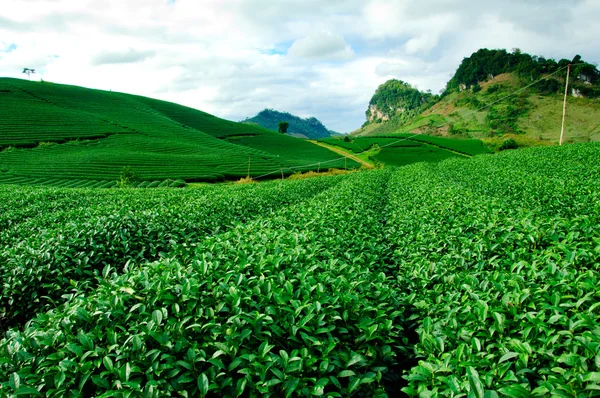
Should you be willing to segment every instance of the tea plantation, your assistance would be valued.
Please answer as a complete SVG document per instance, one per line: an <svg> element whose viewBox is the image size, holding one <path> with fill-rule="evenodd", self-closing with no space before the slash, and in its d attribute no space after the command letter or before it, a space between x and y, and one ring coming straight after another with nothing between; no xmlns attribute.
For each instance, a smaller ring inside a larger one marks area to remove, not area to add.
<svg viewBox="0 0 600 398"><path fill-rule="evenodd" d="M338 146L356 153L360 153L375 148L380 148L379 152L371 156L371 160L390 166L401 166L421 162L436 162L454 157L461 157L492 153L482 141L474 139L456 139L420 134L414 134L398 133L398 134L383 136L354 137L347 140L341 137L327 138L319 140L325 143Z"/></svg>
<svg viewBox="0 0 600 398"><path fill-rule="evenodd" d="M318 170L320 161L326 167L359 167L357 163L338 159L339 155L313 144L252 125L227 121L194 109L163 101L126 94L44 82L34 82L0 77L0 183L65 187L112 187L125 166L134 170L141 180L156 185L167 179L182 179L188 182L233 179L247 176L250 164L250 176L259 176L272 172L289 174L299 170Z"/></svg>
<svg viewBox="0 0 600 398"><path fill-rule="evenodd" d="M418 163L403 167L296 181L275 181L243 186L216 186L179 190L93 190L4 186L0 188L0 315L3 338L0 342L0 396L88 397L235 396L438 396L459 397L598 396L600 382L600 145L594 143L504 152L495 156L456 157L437 163Z"/></svg>

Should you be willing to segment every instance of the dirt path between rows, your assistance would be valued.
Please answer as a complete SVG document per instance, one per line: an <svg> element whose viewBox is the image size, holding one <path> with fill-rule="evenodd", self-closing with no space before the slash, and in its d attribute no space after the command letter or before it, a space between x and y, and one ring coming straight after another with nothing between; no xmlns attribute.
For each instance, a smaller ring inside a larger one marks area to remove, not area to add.
<svg viewBox="0 0 600 398"><path fill-rule="evenodd" d="M341 149L334 146L332 146L313 140L307 140L310 142L316 145L320 146L329 150L336 153L353 160L359 163L365 167L366 168L370 169L374 169L373 165L353 155L348 153Z"/></svg>

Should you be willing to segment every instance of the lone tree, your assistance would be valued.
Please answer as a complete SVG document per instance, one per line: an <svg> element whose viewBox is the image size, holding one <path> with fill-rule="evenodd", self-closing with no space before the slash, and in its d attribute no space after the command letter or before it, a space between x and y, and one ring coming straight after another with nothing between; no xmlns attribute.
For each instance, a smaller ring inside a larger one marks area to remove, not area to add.
<svg viewBox="0 0 600 398"><path fill-rule="evenodd" d="M28 74L27 75L29 80L30 80L30 76L31 74L35 74L35 69L28 68L24 68L22 73Z"/></svg>
<svg viewBox="0 0 600 398"><path fill-rule="evenodd" d="M279 122L278 125L278 132L285 134L286 133L289 126L289 123L287 122Z"/></svg>

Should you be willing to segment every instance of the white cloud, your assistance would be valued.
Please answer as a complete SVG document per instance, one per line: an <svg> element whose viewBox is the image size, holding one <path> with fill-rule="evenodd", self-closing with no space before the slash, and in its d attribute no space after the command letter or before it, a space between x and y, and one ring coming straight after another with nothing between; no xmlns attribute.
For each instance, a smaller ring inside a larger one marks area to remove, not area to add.
<svg viewBox="0 0 600 398"><path fill-rule="evenodd" d="M335 60L345 60L354 57L354 51L341 35L337 35L332 33L324 32L316 32L295 41L289 49L288 54L296 57Z"/></svg>
<svg viewBox="0 0 600 398"><path fill-rule="evenodd" d="M424 89L440 90L453 73L462 59L481 47L512 48L556 58L571 58L578 52L589 62L600 62L600 47L595 43L600 34L600 2L594 0L546 1L496 0L477 2L469 0L285 0L176 0L172 5L166 0L4 0L0 20L0 76L22 77L22 67L34 67L45 80L152 96L184 104L236 121L252 115L266 107L321 119L331 130L350 131L360 126L369 100L378 85L390 78L398 78ZM1 51L12 43L16 48L9 52Z"/></svg>
<svg viewBox="0 0 600 398"><path fill-rule="evenodd" d="M134 63L142 61L155 55L155 51L139 51L129 48L128 50L122 51L105 51L100 53L93 57L92 62L93 66L94 65L121 64Z"/></svg>
<svg viewBox="0 0 600 398"><path fill-rule="evenodd" d="M426 53L432 50L438 44L439 38L438 34L432 32L418 35L408 40L405 45L407 53L411 54L420 53Z"/></svg>

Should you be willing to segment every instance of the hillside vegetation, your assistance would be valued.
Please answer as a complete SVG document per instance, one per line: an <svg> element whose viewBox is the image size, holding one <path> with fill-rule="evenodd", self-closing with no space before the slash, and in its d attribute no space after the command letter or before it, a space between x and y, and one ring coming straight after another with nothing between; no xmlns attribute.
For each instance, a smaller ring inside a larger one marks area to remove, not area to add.
<svg viewBox="0 0 600 398"><path fill-rule="evenodd" d="M344 137L327 138L320 141L330 145L335 145L353 153L366 155L369 160L377 164L392 166L402 166L413 163L422 162L435 162L454 157L468 157L476 155L490 153L489 149L481 140L469 139L458 140L442 137L424 135L402 134L397 134L388 136Z"/></svg>
<svg viewBox="0 0 600 398"><path fill-rule="evenodd" d="M316 139L328 137L337 133L327 129L318 119L311 117L304 119L286 112L281 112L269 109L265 109L253 117L243 121L243 123L255 124L274 131L278 131L278 126L279 122L289 122L288 132L286 133L312 139Z"/></svg>
<svg viewBox="0 0 600 398"><path fill-rule="evenodd" d="M498 147L509 137L523 146L555 144L560 134L566 67L569 63L573 64L571 72L565 136L567 142L584 142L600 140L600 73L594 65L586 63L578 55L573 59L556 61L523 53L517 50L510 53L505 50L494 50L482 49L463 60L441 97L433 99L419 114L392 118L385 122L369 124L356 131L354 135L377 135L404 132L448 136L454 138L482 138L491 146ZM527 89L522 89L541 78L546 78Z"/></svg>
<svg viewBox="0 0 600 398"><path fill-rule="evenodd" d="M366 114L367 119L359 131L362 133L368 132L380 125L389 123L394 124L402 123L416 116L424 109L435 103L437 97L429 93L424 93L413 87L409 84L400 80L392 79L379 86L370 101Z"/></svg>
<svg viewBox="0 0 600 398"><path fill-rule="evenodd" d="M333 161L338 155L305 141L273 132L257 126L227 121L197 110L167 102L144 97L44 82L34 82L0 77L0 182L62 186L112 186L126 167L134 171L138 179L152 185L157 185L166 179L181 179L187 181L214 181L239 178L247 175L258 176L271 172L290 174L297 170L306 170L303 165L327 162L327 167L344 167L344 161ZM356 163L348 161L348 167L358 167Z"/></svg>
<svg viewBox="0 0 600 398"><path fill-rule="evenodd" d="M598 292L600 288L600 144L590 143L547 148L536 148L403 167L296 181L276 181L246 186L212 186L182 190L90 190L0 186L0 319L4 337L0 341L0 396L269 396L273 397L310 396L451 396L495 397L554 396L594 397L600 388Z"/></svg>

